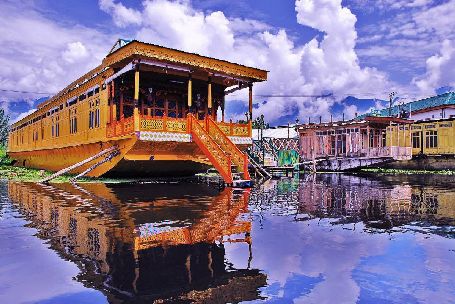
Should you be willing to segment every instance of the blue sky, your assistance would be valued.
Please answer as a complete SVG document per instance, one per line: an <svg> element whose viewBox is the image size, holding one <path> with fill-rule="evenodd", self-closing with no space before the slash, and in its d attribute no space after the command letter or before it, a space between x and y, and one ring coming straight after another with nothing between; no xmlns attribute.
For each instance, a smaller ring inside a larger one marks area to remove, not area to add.
<svg viewBox="0 0 455 304"><path fill-rule="evenodd" d="M255 97L256 108L255 115L264 114L272 124L288 123L298 117L303 122L309 117L329 119L331 112L338 119L344 112L347 118L375 107L384 106L378 100L387 99L388 93L395 90L404 102L433 95L439 87L451 88L455 86L455 0L346 0L245 0L227 1L183 0L179 1L163 0L85 0L75 1L29 0L15 1L8 0L0 2L0 41L3 47L0 51L0 89L53 94L91 68L99 64L117 38L132 38L224 59L270 70L269 80L255 87L255 95L322 95L327 92L334 93L332 98L303 97L283 98ZM0 104L14 119L37 106L35 100L47 94L0 91ZM229 116L234 119L243 118L247 92L239 92L230 97L232 107L227 107Z"/></svg>

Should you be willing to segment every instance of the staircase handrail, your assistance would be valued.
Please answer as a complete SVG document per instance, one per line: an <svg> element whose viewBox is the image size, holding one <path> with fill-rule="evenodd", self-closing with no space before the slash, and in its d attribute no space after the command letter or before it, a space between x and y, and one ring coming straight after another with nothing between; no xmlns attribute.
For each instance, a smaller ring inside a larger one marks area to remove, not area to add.
<svg viewBox="0 0 455 304"><path fill-rule="evenodd" d="M218 144L222 147L225 152L231 153L231 159L235 165L243 170L244 174L244 179L249 179L250 177L248 171L248 159L247 155L242 152L226 135L212 118L213 117L207 116L207 131Z"/></svg>
<svg viewBox="0 0 455 304"><path fill-rule="evenodd" d="M203 151L204 153L219 172L227 184L231 184L232 180L231 163L232 165L231 156L224 152L218 144L213 140L209 134L192 114L189 114L188 116L191 128L190 128L193 139ZM205 138L203 137L205 134Z"/></svg>

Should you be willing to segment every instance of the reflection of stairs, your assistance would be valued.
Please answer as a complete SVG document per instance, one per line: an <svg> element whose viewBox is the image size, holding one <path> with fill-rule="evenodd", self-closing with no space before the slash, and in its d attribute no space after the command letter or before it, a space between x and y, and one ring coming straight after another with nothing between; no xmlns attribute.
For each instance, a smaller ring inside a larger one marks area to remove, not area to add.
<svg viewBox="0 0 455 304"><path fill-rule="evenodd" d="M240 172L245 180L249 180L250 178L248 171L248 160L247 155L242 152L238 148L223 132L212 118L208 117L205 120L205 129L193 115L190 115L191 128L191 132L193 139L215 168L216 168L227 184L232 184L233 182L232 166L236 167L237 172Z"/></svg>

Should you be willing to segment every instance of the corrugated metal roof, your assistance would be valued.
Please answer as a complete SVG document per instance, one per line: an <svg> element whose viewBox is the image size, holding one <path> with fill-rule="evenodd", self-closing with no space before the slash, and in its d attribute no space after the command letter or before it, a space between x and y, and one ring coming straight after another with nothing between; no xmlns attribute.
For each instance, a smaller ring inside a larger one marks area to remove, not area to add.
<svg viewBox="0 0 455 304"><path fill-rule="evenodd" d="M400 109L404 109L409 112L411 111L414 112L435 107L447 105L455 105L455 92L448 92L443 94L423 99L415 101L401 105L396 105L391 108L391 115L395 116L399 114ZM378 110L358 116L357 119L362 119L367 116L389 116L389 108Z"/></svg>

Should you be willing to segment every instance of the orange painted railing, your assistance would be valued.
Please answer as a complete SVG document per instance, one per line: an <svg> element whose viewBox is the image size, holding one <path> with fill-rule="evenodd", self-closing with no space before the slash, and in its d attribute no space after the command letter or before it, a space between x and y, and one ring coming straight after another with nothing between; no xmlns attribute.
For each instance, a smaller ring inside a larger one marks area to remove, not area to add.
<svg viewBox="0 0 455 304"><path fill-rule="evenodd" d="M114 137L118 137L131 134L134 133L134 118L133 116L128 118L124 118L118 121L116 121L107 125L107 137L109 138Z"/></svg>
<svg viewBox="0 0 455 304"><path fill-rule="evenodd" d="M248 124L242 123L236 123L228 122L230 123L224 122L216 122L217 126L222 130L225 135L230 136L251 137L251 128L252 130L251 122L247 123Z"/></svg>
<svg viewBox="0 0 455 304"><path fill-rule="evenodd" d="M132 117L124 118L118 121L115 121L107 125L107 138L129 135L134 131L172 132L177 133L191 133L188 123L188 118L173 118L164 116L162 117L158 117L138 114L137 116L133 115ZM247 123L217 122L213 121L226 136L245 137L251 137L251 122ZM206 128L205 120L203 120L203 128ZM139 127L135 128L135 124Z"/></svg>
<svg viewBox="0 0 455 304"><path fill-rule="evenodd" d="M206 122L206 129L211 137L221 148L224 152L230 155L232 160L233 164L237 166L238 171L243 171L244 179L250 179L248 168L248 160L247 155L240 151L238 147L231 141L221 129L218 125L211 117L207 117Z"/></svg>
<svg viewBox="0 0 455 304"><path fill-rule="evenodd" d="M168 132L185 133L189 133L188 128L188 120L184 118L157 117L147 116L140 116L140 131L147 131Z"/></svg>
<svg viewBox="0 0 455 304"><path fill-rule="evenodd" d="M190 114L188 118L190 126L190 131L192 135L194 141L218 171L223 178L226 183L231 184L233 183L231 168L231 156L221 149L217 143L203 127L194 116Z"/></svg>

